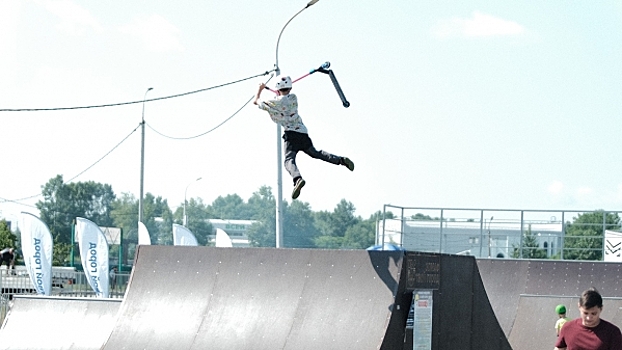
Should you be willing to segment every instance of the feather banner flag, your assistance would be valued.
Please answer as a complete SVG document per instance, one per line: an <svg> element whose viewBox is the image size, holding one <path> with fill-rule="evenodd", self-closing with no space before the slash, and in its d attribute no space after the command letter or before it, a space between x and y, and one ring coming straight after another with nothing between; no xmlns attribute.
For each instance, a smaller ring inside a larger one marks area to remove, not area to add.
<svg viewBox="0 0 622 350"><path fill-rule="evenodd" d="M233 246L232 241L228 234L223 230L217 227L216 232L216 241L215 246L218 247L231 247Z"/></svg>
<svg viewBox="0 0 622 350"><path fill-rule="evenodd" d="M52 286L52 272L53 240L50 231L47 225L37 217L29 213L21 212L21 232L22 252L26 268L37 293L43 295L51 296Z"/></svg>
<svg viewBox="0 0 622 350"><path fill-rule="evenodd" d="M76 220L76 231L82 264L85 273L88 281L95 293L97 297L104 298L109 297L109 267L108 244L104 235L99 226L87 219L78 217Z"/></svg>
<svg viewBox="0 0 622 350"><path fill-rule="evenodd" d="M192 232L184 226L176 224L173 224L173 244L177 246L197 246L198 244L196 238Z"/></svg>
<svg viewBox="0 0 622 350"><path fill-rule="evenodd" d="M138 245L151 245L151 239L148 230L145 225L141 222L139 220L138 225Z"/></svg>

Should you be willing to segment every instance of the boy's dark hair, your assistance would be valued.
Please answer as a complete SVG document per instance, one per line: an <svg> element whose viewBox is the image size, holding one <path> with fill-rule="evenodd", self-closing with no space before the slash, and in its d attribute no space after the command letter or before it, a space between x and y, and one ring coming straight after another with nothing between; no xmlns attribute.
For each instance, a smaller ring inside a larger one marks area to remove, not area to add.
<svg viewBox="0 0 622 350"><path fill-rule="evenodd" d="M579 306L588 309L595 307L602 308L603 304L602 303L602 297L599 293L595 288L591 288L583 292L579 300Z"/></svg>

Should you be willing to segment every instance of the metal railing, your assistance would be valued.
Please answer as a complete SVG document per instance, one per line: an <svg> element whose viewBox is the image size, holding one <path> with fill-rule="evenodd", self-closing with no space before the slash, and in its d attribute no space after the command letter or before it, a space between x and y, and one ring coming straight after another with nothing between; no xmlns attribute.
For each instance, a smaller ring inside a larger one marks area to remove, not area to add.
<svg viewBox="0 0 622 350"><path fill-rule="evenodd" d="M10 269L0 268L0 323L1 325L11 306L11 301L14 295L31 295L37 293L24 266L16 266L16 269ZM95 298L95 293L89 285L84 272L64 269L55 269L53 272L52 285L52 296L79 297L91 297ZM129 273L117 273L112 281L110 281L110 298L123 298L126 290L130 275Z"/></svg>
<svg viewBox="0 0 622 350"><path fill-rule="evenodd" d="M482 258L533 258L558 259L602 260L606 253L603 241L605 231L621 231L619 211L587 211L491 209L440 208L418 207L404 207L385 204L382 219L378 223L376 238L376 244L391 243L410 250L472 255Z"/></svg>

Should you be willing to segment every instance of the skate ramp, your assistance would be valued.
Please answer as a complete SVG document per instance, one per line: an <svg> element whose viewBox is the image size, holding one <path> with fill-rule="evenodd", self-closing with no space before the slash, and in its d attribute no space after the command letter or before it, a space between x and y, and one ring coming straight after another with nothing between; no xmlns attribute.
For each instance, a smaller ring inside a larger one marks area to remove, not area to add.
<svg viewBox="0 0 622 350"><path fill-rule="evenodd" d="M440 258L441 271L440 288L433 293L434 300L432 349L511 350L510 345L498 321L492 308L482 281L476 260L470 256L434 254ZM413 349L412 345L404 348Z"/></svg>
<svg viewBox="0 0 622 350"><path fill-rule="evenodd" d="M114 299L72 298L24 296L15 295L10 309L0 330L0 348L5 349L33 350L38 349L79 349L84 350L99 349L110 333L115 322L117 312L122 300Z"/></svg>
<svg viewBox="0 0 622 350"><path fill-rule="evenodd" d="M405 293L402 270L403 252L245 248L229 248L166 246L139 246L135 264L127 294L112 332L103 349L366 349L402 349L410 295Z"/></svg>
<svg viewBox="0 0 622 350"><path fill-rule="evenodd" d="M396 251L193 247L173 246L140 246L126 296L111 334L102 349L297 349L413 349L413 328L407 329L406 321L413 294L422 289L433 290L431 341L433 349L511 350L510 346L493 312L473 257Z"/></svg>
<svg viewBox="0 0 622 350"><path fill-rule="evenodd" d="M622 327L622 264L598 262L486 259L478 259L477 264L492 307L503 330L514 350L529 350L541 348L553 348L556 338L554 327L557 317L554 311L556 305L565 304L568 311L567 316L571 318L579 317L577 306L580 293L591 287L595 287L604 298L604 305L601 317Z"/></svg>

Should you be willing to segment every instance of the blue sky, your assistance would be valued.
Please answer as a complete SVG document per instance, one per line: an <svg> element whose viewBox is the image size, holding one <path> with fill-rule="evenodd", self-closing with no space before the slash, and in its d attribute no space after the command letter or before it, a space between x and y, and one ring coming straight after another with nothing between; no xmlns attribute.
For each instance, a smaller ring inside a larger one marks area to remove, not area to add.
<svg viewBox="0 0 622 350"><path fill-rule="evenodd" d="M351 201L364 218L388 204L424 207L585 210L597 209L622 210L622 165L619 159L622 82L622 4L618 1L581 2L485 1L351 1L321 0L295 18L283 32L278 55L280 69L295 78L328 60L352 106L344 109L327 75L315 74L294 84L300 113L317 148L352 158L357 166L354 172L299 155L298 162L307 183L300 198L316 210L332 210L341 199ZM148 100L220 85L262 73L274 67L278 34L289 18L305 6L306 1L280 0L250 1L109 1L35 0L0 2L0 109L71 107L140 101L149 87ZM276 128L267 115L250 104L213 132L188 140L167 139L152 130L174 137L189 137L202 134L228 119L251 98L264 76L221 88L146 104L145 191L167 199L173 210L183 202L185 189L189 184L187 195L211 203L217 196L236 193L246 200L263 184L276 188ZM117 194L128 192L138 195L140 175L140 128L142 104L115 107L43 112L0 112L3 134L0 143L4 168L0 173L0 199L15 199L36 195L48 180L60 173L67 180L81 173L127 137L124 143L75 180L109 183ZM22 210L38 214L32 206L40 197L22 201L23 205L0 201L1 216L12 219ZM283 172L284 197L290 202L291 179Z"/></svg>

